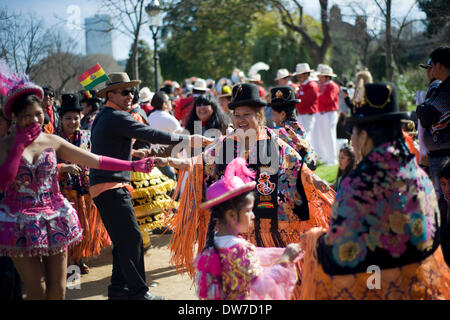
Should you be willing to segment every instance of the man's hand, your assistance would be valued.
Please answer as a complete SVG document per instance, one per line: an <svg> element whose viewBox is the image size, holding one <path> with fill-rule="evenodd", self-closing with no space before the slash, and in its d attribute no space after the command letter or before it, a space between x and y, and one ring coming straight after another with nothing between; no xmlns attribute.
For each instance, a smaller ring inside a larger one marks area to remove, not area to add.
<svg viewBox="0 0 450 320"><path fill-rule="evenodd" d="M194 135L191 135L189 141L189 146L192 147L200 147L200 146L204 147L214 142L214 139L205 137L200 135L196 135L198 134Z"/></svg>
<svg viewBox="0 0 450 320"><path fill-rule="evenodd" d="M137 150L133 150L133 157L141 159L149 156L149 150L147 149L139 149Z"/></svg>

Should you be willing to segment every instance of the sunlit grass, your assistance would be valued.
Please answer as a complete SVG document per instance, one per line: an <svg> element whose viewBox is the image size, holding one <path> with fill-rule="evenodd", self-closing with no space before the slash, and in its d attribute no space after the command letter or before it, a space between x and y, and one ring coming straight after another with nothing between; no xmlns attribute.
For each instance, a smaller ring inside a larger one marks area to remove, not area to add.
<svg viewBox="0 0 450 320"><path fill-rule="evenodd" d="M329 183L330 185L335 183L336 181L337 173L338 169L338 165L329 166L319 163L319 164L315 172L319 177Z"/></svg>

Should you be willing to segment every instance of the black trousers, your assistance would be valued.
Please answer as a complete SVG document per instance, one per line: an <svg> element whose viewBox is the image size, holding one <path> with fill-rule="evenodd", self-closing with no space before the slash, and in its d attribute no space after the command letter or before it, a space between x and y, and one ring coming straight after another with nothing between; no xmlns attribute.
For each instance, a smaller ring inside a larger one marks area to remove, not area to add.
<svg viewBox="0 0 450 320"><path fill-rule="evenodd" d="M124 288L128 287L130 291L130 295L137 295L144 294L149 290L146 282L144 260L144 253L142 237L136 218L129 191L124 187L105 191L93 199L101 216L103 222L113 244L113 266L111 280L111 286L114 288Z"/></svg>

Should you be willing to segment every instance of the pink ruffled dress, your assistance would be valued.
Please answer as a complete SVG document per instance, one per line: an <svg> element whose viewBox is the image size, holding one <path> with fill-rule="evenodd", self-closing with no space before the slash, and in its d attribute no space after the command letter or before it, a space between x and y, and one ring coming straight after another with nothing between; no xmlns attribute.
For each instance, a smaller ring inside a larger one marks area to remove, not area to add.
<svg viewBox="0 0 450 320"><path fill-rule="evenodd" d="M212 250L206 250L197 257L196 264L198 272L196 276L197 291L200 299L219 300L285 300L290 299L297 279L294 263L276 263L285 249L273 247L269 248L258 248L241 237L231 236L215 236L215 243L220 259L220 264L212 262L214 258L210 259L214 254ZM209 259L201 259L205 256ZM215 269L221 269L218 273Z"/></svg>
<svg viewBox="0 0 450 320"><path fill-rule="evenodd" d="M17 175L15 180L5 193L5 197L0 203L0 256L27 257L43 255L47 256L63 252L70 246L80 242L82 237L82 230L76 212L72 206L63 196L60 192L57 173L57 159L54 149L47 148L39 156L36 163L32 164L22 157L20 163Z"/></svg>

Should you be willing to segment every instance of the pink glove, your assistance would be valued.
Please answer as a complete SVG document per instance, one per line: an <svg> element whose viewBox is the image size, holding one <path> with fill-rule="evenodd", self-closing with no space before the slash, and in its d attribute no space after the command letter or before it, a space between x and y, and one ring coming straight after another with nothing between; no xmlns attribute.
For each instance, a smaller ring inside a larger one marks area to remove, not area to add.
<svg viewBox="0 0 450 320"><path fill-rule="evenodd" d="M17 174L20 162L21 157L25 148L31 144L39 135L42 131L40 124L36 122L22 130L17 126L16 133L14 143L5 161L0 167L0 190L6 191L14 180Z"/></svg>
<svg viewBox="0 0 450 320"><path fill-rule="evenodd" d="M153 158L145 158L138 161L127 161L113 158L104 156L100 156L99 167L97 168L102 170L117 171L131 171L149 173L153 169L154 165Z"/></svg>

